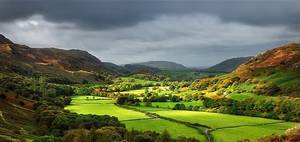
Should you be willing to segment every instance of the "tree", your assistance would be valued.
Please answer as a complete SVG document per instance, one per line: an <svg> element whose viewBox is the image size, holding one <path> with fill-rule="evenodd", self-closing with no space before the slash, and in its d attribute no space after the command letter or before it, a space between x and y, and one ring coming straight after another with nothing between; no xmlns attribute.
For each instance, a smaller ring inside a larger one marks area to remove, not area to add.
<svg viewBox="0 0 300 142"><path fill-rule="evenodd" d="M186 110L186 106L183 104L176 104L173 109L174 110Z"/></svg>
<svg viewBox="0 0 300 142"><path fill-rule="evenodd" d="M158 137L156 141L157 142L167 142L171 141L171 137L167 130L164 130Z"/></svg>
<svg viewBox="0 0 300 142"><path fill-rule="evenodd" d="M117 99L116 103L122 105L124 105L126 102L127 104L128 98L127 96L119 96Z"/></svg>

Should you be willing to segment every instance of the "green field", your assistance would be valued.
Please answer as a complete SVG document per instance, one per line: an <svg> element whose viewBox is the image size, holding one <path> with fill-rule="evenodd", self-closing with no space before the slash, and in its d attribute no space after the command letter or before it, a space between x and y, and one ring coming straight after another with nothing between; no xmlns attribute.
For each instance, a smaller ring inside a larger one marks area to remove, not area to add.
<svg viewBox="0 0 300 142"><path fill-rule="evenodd" d="M132 90L120 92L120 93L125 94L131 94L136 95L140 95L145 93L145 89L140 89L136 90Z"/></svg>
<svg viewBox="0 0 300 142"><path fill-rule="evenodd" d="M104 115L108 115L115 116L119 118L119 120L129 120L134 119L149 118L149 117L142 113L118 107L112 103L114 103L114 100L88 100L87 101L86 96L77 96L72 98L72 100L73 100L69 106L68 106L64 108L73 112L76 112L80 114L89 114Z"/></svg>
<svg viewBox="0 0 300 142"><path fill-rule="evenodd" d="M65 109L81 114L88 114L105 115L109 115L118 117L121 122L124 123L129 130L133 129L145 131L152 131L161 132L166 129L170 133L172 137L184 136L193 137L202 140L206 138L197 132L197 130L188 127L184 125L160 119L151 119L143 113L139 112L118 107L114 104L115 100L100 100L100 98L95 98L99 100L93 100L91 95L88 100L86 96L76 96L72 98L71 105L67 106ZM150 108L142 107L151 110L156 110L156 108ZM159 108L165 110L167 109ZM101 98L104 99L106 98Z"/></svg>
<svg viewBox="0 0 300 142"><path fill-rule="evenodd" d="M155 112L158 114L165 117L168 117L180 120L189 122L202 124L207 125L213 128L217 128L224 127L241 125L250 124L258 124L276 122L280 122L279 120L275 120L262 118L254 117L242 116L226 114L216 113L203 112L187 111L171 110L173 111L161 111Z"/></svg>
<svg viewBox="0 0 300 142"><path fill-rule="evenodd" d="M285 122L279 120L275 120L255 117L241 116L226 114L214 113L195 111L172 110L164 108L177 103L169 102L152 103L161 107L155 108L157 107L131 106L129 107L137 109L144 111L155 113L161 116L186 122L202 124L215 129L212 134L216 142L234 142L240 139L247 138L251 139L273 134L281 134L287 129L294 126L297 123ZM204 136L200 134L197 130L175 122L157 118L151 118L140 112L119 107L114 104L114 100L102 100L108 98L94 98L98 100L93 100L91 96L88 100L85 96L76 96L70 105L65 108L76 113L86 114L109 115L118 117L126 126L129 129L133 129L145 131L152 131L161 132L165 130L168 130L172 137L184 136L197 138L201 140L205 140ZM185 102L186 104L195 105L202 104L198 102Z"/></svg>
<svg viewBox="0 0 300 142"><path fill-rule="evenodd" d="M195 138L199 139L203 141L205 140L205 137L197 132L197 130L187 127L185 125L172 122L169 121L156 118L156 119L145 120L131 121L127 121L123 123L125 123L127 128L129 129L133 129L145 131L150 131L148 130L159 132L163 132L164 130L168 130L169 133L174 137L183 136Z"/></svg>
<svg viewBox="0 0 300 142"><path fill-rule="evenodd" d="M115 82L118 81L124 81L125 82L126 81L131 83L144 84L148 84L149 82L149 84L153 83L157 83L157 81L147 80L142 79L138 79L131 77L119 77L121 78L116 78L118 79L113 81Z"/></svg>
<svg viewBox="0 0 300 142"><path fill-rule="evenodd" d="M272 134L281 134L285 132L285 130L294 126L296 125L293 123L286 122L284 123L275 124L260 126L249 126L234 128L221 129L213 132L212 135L213 133L216 142L235 142L238 140L245 139L249 139L258 138L264 136L268 136Z"/></svg>
<svg viewBox="0 0 300 142"><path fill-rule="evenodd" d="M242 126L245 125L256 125L263 124L267 123L280 122L279 120L275 120L262 118L243 116L232 115L226 114L212 113L204 112L182 111L158 111L154 112L162 116L171 118L183 121L202 124L209 126L213 128L220 128L212 133L216 141L217 142L234 142L240 139L245 138L257 138L266 135L277 134L284 133L285 130L292 127L296 125L296 123L286 122L275 124L260 126ZM241 127L233 128L222 128L225 127L239 126L242 125Z"/></svg>
<svg viewBox="0 0 300 142"><path fill-rule="evenodd" d="M198 102L194 101L195 102L152 102L152 106L154 107L158 106L160 108L171 108L171 109L177 104L183 104L187 107L191 105L192 106L203 106L203 103L202 102Z"/></svg>

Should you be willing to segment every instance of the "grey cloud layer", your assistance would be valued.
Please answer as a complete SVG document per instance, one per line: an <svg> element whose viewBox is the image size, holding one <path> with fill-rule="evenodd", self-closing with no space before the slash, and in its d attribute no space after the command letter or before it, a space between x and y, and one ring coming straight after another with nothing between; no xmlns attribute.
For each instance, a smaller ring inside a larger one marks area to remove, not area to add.
<svg viewBox="0 0 300 142"><path fill-rule="evenodd" d="M109 61L120 64L143 61L154 60L169 60L178 62L190 66L200 66L211 65L224 59L232 57L253 55L259 52L290 40L297 41L298 33L290 31L286 26L271 26L265 27L234 22L227 23L215 16L204 14L191 14L189 15L162 15L157 17L150 21L141 22L133 26L107 30L96 30L96 31L80 29L76 28L72 23L56 23L48 21L41 15L35 15L24 20L17 20L10 23L0 24L0 31L2 31L11 38L21 43L28 44L34 47L47 47L51 46L63 48L77 48L89 51L104 61Z"/></svg>
<svg viewBox="0 0 300 142"><path fill-rule="evenodd" d="M53 0L49 1L27 0L0 0L0 31L7 36L16 42L36 47L54 47L70 49L76 48L88 51L105 61L109 61L120 64L153 60L164 60L175 61L190 66L203 66L212 65L225 59L233 57L254 55L267 49L273 48L289 41L300 42L300 1L296 0L223 0L135 0Z"/></svg>
<svg viewBox="0 0 300 142"><path fill-rule="evenodd" d="M130 26L134 25L142 21L149 21L159 15L166 14L175 15L197 13L202 13L211 14L219 17L226 22L239 22L258 25L283 25L295 29L300 29L300 7L299 9L300 1L296 0L286 0L282 1L278 0L228 0L224 1L210 0L87 0L52 0L46 1L28 0L24 1L16 0L0 0L0 16L1 22L8 22L13 20L33 16L31 15L38 14L43 15L46 19L55 22L70 22L75 23L78 27L88 29L107 29Z"/></svg>

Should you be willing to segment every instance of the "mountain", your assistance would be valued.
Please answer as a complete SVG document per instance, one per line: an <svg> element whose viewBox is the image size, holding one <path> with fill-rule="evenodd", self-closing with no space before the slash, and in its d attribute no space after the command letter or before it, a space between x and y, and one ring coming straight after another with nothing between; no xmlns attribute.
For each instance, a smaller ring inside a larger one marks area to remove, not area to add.
<svg viewBox="0 0 300 142"><path fill-rule="evenodd" d="M244 79L252 78L256 76L262 75L262 73L267 73L272 74L279 71L281 72L288 73L299 72L300 70L300 44L298 43L290 43L280 47L270 50L267 51L258 55L247 62L239 66L234 72L241 78L246 78Z"/></svg>
<svg viewBox="0 0 300 142"><path fill-rule="evenodd" d="M14 72L22 75L31 76L44 76L51 81L58 82L81 82L85 80L88 81L103 81L106 75L113 75L114 71L109 67L104 66L107 65L94 56L85 51L79 50L68 50L53 48L31 48L25 45L21 45L13 43L8 39L2 35L0 35L0 63L1 67L0 72Z"/></svg>
<svg viewBox="0 0 300 142"><path fill-rule="evenodd" d="M117 65L113 63L107 62L103 62L106 69L111 71L112 72L116 74L127 74L131 72L131 71L126 68L122 66Z"/></svg>
<svg viewBox="0 0 300 142"><path fill-rule="evenodd" d="M13 44L13 42L6 38L4 35L0 34L0 44Z"/></svg>
<svg viewBox="0 0 300 142"><path fill-rule="evenodd" d="M240 57L236 58L228 59L224 61L213 66L206 69L204 69L208 71L225 72L230 72L234 70L240 65L244 63L253 57Z"/></svg>
<svg viewBox="0 0 300 142"><path fill-rule="evenodd" d="M152 73L157 73L161 71L161 70L157 68L151 67L145 65L135 64L127 64L123 66L125 67L124 68L130 72L133 73L150 73L154 74Z"/></svg>
<svg viewBox="0 0 300 142"><path fill-rule="evenodd" d="M243 64L242 64L236 69L232 72L226 75L205 79L196 82L192 85L195 89L202 90L206 90L211 93L213 92L218 95L233 94L242 94L247 93L259 95L278 96L285 96L300 97L300 56L300 43L289 43L263 53L259 54Z"/></svg>
<svg viewBox="0 0 300 142"><path fill-rule="evenodd" d="M133 65L142 65L154 68L157 68L161 70L165 70L178 71L186 71L190 70L190 69L181 64L175 63L176 62L162 61L147 61L149 62L136 63Z"/></svg>

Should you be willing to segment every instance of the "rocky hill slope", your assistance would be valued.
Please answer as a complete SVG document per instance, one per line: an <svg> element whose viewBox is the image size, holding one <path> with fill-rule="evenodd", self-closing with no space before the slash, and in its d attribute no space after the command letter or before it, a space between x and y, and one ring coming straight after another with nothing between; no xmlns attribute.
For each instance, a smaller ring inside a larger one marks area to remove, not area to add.
<svg viewBox="0 0 300 142"><path fill-rule="evenodd" d="M57 82L82 82L83 80L90 81L104 81L105 76L117 74L117 72L106 65L94 56L85 51L79 50L68 50L53 48L31 48L27 46L14 43L0 34L0 58L1 72L13 72L24 75L29 76L46 76L50 80Z"/></svg>
<svg viewBox="0 0 300 142"><path fill-rule="evenodd" d="M235 93L250 93L258 95L266 95L273 96L277 95L299 97L300 87L300 43L290 43L260 54L241 65L235 70L231 73L222 76L201 80L193 84L193 88L201 90L207 90L208 92L212 92L219 95L225 95Z"/></svg>

